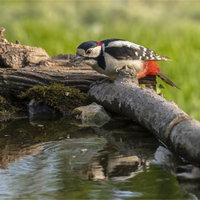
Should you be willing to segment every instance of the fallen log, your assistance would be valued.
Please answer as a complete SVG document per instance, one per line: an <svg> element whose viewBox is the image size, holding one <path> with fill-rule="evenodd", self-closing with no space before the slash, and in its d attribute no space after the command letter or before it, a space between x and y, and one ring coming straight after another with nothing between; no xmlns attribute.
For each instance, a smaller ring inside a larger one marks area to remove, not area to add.
<svg viewBox="0 0 200 200"><path fill-rule="evenodd" d="M19 94L36 85L48 86L52 84L53 83L61 83L65 85L66 86L74 87L79 89L84 92L88 92L90 84L98 80L101 80L105 78L105 76L95 73L92 69L84 68L80 68L78 67L74 69L71 67L61 67L53 68L53 69L49 66L45 65L45 66L30 67L26 67L18 69L8 69L0 68L0 86L1 94L7 92L11 91L15 91L15 93Z"/></svg>
<svg viewBox="0 0 200 200"><path fill-rule="evenodd" d="M104 106L104 108L119 114L130 118L136 121L140 124L145 127L149 130L158 138L165 144L169 147L172 147L175 152L187 160L193 162L200 164L200 150L199 146L200 142L200 123L189 116L184 112L173 102L165 100L162 96L158 95L154 90L147 88L142 88L138 86L138 82L136 74L133 70L129 69L122 69L116 78L113 83L105 83L94 85L89 91L89 96L95 101Z"/></svg>

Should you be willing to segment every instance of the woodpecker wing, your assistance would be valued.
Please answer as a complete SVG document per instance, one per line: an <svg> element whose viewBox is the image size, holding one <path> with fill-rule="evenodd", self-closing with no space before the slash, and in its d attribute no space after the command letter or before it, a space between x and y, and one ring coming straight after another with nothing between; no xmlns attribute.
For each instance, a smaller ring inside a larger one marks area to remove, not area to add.
<svg viewBox="0 0 200 200"><path fill-rule="evenodd" d="M165 60L171 60L167 57L166 57L158 55L153 51L149 49L131 42L123 40L117 39L107 39L109 40L104 40L100 42L105 44L105 52L117 59L120 60L142 60L146 61L150 60L154 61Z"/></svg>
<svg viewBox="0 0 200 200"><path fill-rule="evenodd" d="M105 39L107 40L103 40L99 42L104 43L105 47L110 46L114 45L113 44L113 43L116 44L116 42L119 43L116 41L123 42L127 42L125 40L119 39Z"/></svg>

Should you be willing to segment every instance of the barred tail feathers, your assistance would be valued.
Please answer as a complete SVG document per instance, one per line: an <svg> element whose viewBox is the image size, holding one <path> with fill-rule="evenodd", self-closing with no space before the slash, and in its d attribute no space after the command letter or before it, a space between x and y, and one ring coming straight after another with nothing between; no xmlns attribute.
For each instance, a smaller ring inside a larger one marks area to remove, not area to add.
<svg viewBox="0 0 200 200"><path fill-rule="evenodd" d="M165 82L173 87L180 89L179 87L174 84L171 80L160 71L159 70L156 74L159 78Z"/></svg>

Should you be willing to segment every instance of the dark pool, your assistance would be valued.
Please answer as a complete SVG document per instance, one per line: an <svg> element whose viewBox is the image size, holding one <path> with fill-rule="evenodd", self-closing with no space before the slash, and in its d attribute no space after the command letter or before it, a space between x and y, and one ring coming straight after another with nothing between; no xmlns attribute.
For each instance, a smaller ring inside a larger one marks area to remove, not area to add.
<svg viewBox="0 0 200 200"><path fill-rule="evenodd" d="M200 185L198 180L193 180L182 178L178 178L176 173L177 167L185 164L180 158L172 154L166 149L162 145L153 135L143 128L132 121L118 118L112 121L100 128L96 127L87 127L77 126L75 122L70 120L64 119L35 122L30 122L26 119L1 124L0 139L0 199L103 199L112 199L116 200L127 199L198 199Z"/></svg>

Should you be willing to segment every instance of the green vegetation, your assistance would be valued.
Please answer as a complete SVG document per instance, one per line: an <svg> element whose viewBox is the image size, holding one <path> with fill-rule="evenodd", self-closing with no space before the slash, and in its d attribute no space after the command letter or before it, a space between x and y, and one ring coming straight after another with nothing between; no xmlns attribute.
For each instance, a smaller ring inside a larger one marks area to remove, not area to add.
<svg viewBox="0 0 200 200"><path fill-rule="evenodd" d="M57 84L55 83L49 86L40 86L38 85L33 87L29 89L24 93L18 96L22 99L26 99L30 100L35 99L37 105L39 103L43 103L46 105L53 106L51 107L55 108L64 114L64 115L70 112L75 108L84 104L84 105L88 103L88 98L87 94L83 93L81 93L79 89L73 88L68 87L63 84Z"/></svg>
<svg viewBox="0 0 200 200"><path fill-rule="evenodd" d="M16 112L20 110L16 108L9 103L6 99L1 96L0 97L0 121L5 120L7 121L8 120L12 118L12 117L14 118L15 111ZM1 131L1 127L0 129Z"/></svg>
<svg viewBox="0 0 200 200"><path fill-rule="evenodd" d="M88 40L100 40L110 38L122 38L142 45L156 51L160 55L167 56L173 60L172 62L160 62L161 69L181 90L174 89L159 80L157 81L167 87L162 92L165 98L175 102L180 108L193 117L200 120L200 105L199 101L200 97L199 82L200 72L199 68L200 58L200 11L199 13L200 2L196 1L129 1L125 1L47 1L24 1L0 2L0 25L6 28L5 36L9 42L15 42L16 38L24 45L39 46L45 49L50 56L61 54L75 54L76 47L81 43Z"/></svg>
<svg viewBox="0 0 200 200"><path fill-rule="evenodd" d="M0 97L0 113L3 114L7 113L10 108L11 105L6 101L6 99L1 96Z"/></svg>

